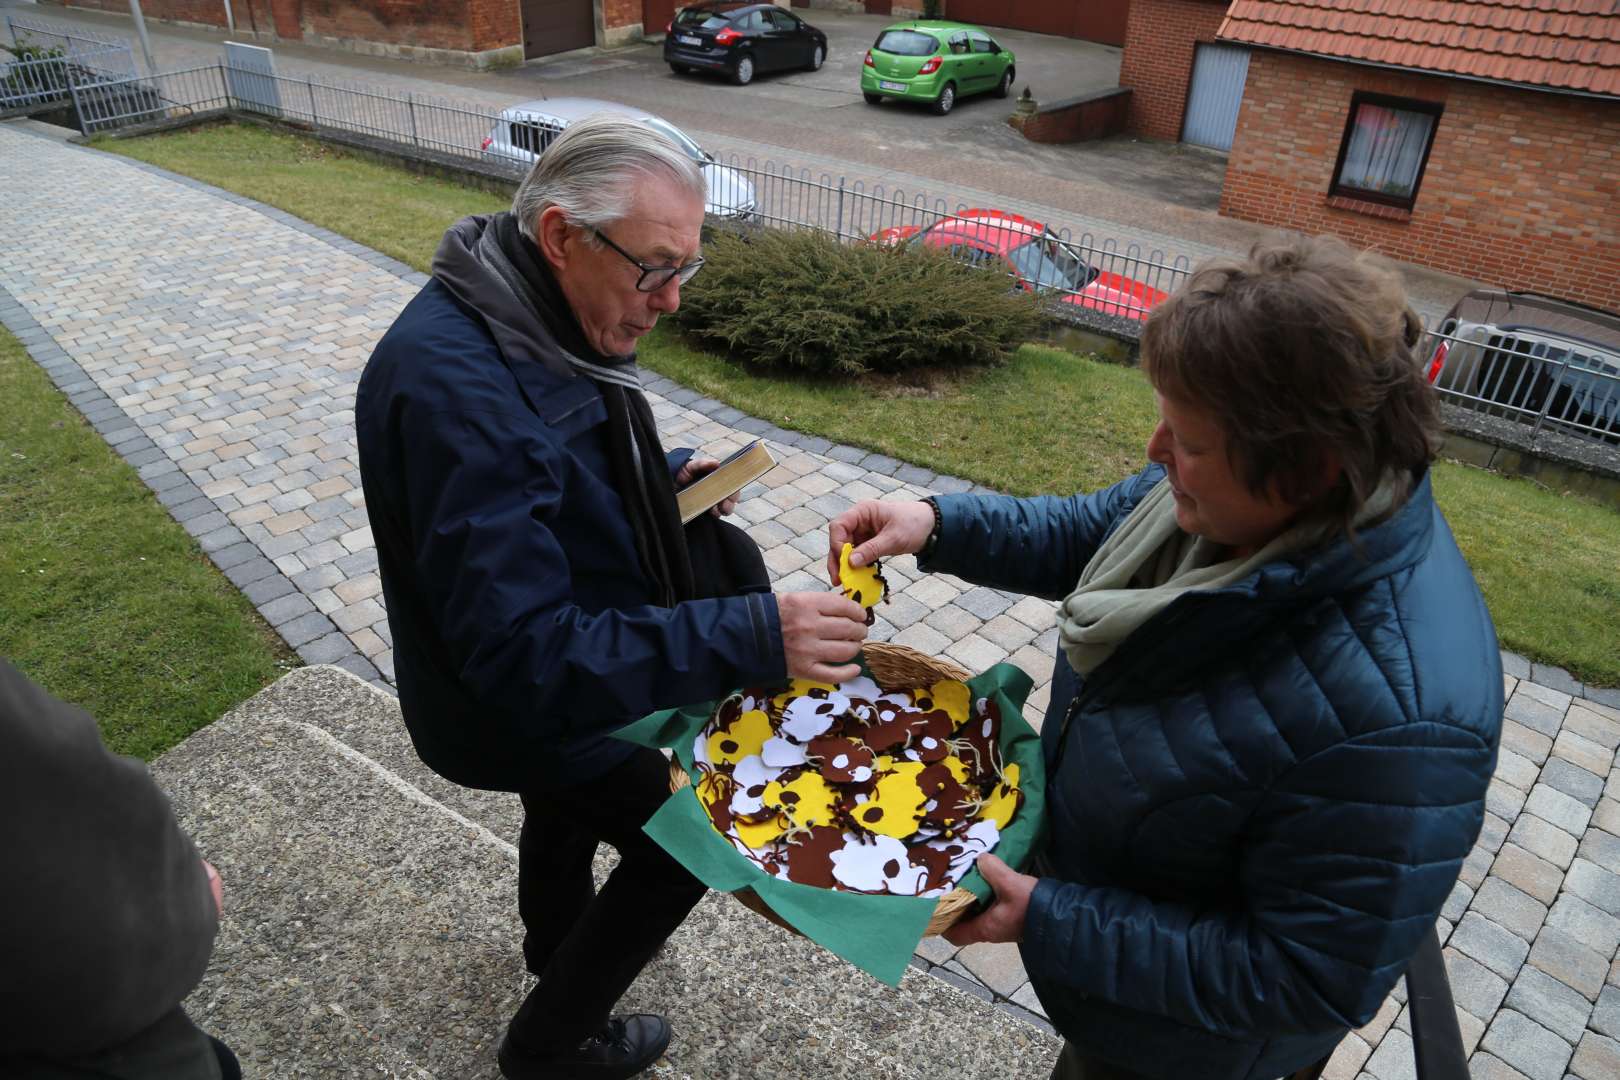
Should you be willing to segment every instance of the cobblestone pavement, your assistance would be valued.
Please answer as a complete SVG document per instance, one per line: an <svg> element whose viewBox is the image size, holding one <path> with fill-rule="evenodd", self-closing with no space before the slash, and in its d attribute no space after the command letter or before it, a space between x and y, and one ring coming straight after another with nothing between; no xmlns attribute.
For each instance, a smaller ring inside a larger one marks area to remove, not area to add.
<svg viewBox="0 0 1620 1080"><path fill-rule="evenodd" d="M8 228L0 256L0 318L273 626L310 663L335 662L383 684L393 677L392 655L357 471L351 404L355 382L374 342L424 279L407 267L282 213L153 168L32 134L29 125L0 124L0 179ZM1505 654L1507 705L1500 761L1482 834L1440 922L1459 1018L1476 1077L1605 1080L1620 1076L1620 737L1620 691L1586 688L1566 673ZM970 485L883 457L775 428L659 378L649 394L666 442L722 452L757 434L770 440L781 463L739 506L781 589L819 587L827 520L857 499L968 489ZM911 559L895 559L885 567L897 591L872 633L980 669L1009 658L1036 679L1027 714L1037 724L1049 692L1054 638L1051 605L917 572ZM1045 1024L1012 946L975 946L961 951L930 938L914 961L970 993L992 998L1033 1023ZM1398 988L1373 1022L1344 1041L1327 1075L1335 1080L1405 1080L1415 1076L1404 993Z"/></svg>

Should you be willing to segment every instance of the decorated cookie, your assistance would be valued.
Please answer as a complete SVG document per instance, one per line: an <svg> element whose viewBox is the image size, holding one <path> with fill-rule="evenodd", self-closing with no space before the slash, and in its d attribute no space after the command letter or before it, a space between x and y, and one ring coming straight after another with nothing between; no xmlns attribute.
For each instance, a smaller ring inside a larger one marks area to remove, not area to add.
<svg viewBox="0 0 1620 1080"><path fill-rule="evenodd" d="M850 556L854 546L846 541L840 552L839 577L843 594L867 611L867 624L872 625L875 620L875 605L886 598L887 586L880 572L880 563L876 561L865 567L853 567L850 563Z"/></svg>
<svg viewBox="0 0 1620 1080"><path fill-rule="evenodd" d="M784 815L796 830L832 824L838 794L819 773L806 769L791 779L785 777L766 786L762 796L765 806Z"/></svg>
<svg viewBox="0 0 1620 1080"><path fill-rule="evenodd" d="M814 739L808 747L809 755L816 760L816 769L826 780L841 784L862 783L873 777L874 756L871 750L861 743L848 737L827 735Z"/></svg>
<svg viewBox="0 0 1620 1080"><path fill-rule="evenodd" d="M902 840L914 834L928 799L917 783L923 767L920 763L898 762L891 771L878 777L876 788L871 797L855 807L851 817L858 827L869 832Z"/></svg>
<svg viewBox="0 0 1620 1080"><path fill-rule="evenodd" d="M840 694L831 693L825 697L800 697L789 700L783 707L779 729L784 736L801 743L808 743L817 737L826 733L849 708L849 700Z"/></svg>
<svg viewBox="0 0 1620 1080"><path fill-rule="evenodd" d="M735 764L751 756L759 755L765 743L773 734L770 718L762 711L752 710L740 713L729 729L715 731L707 740L707 760L715 765L719 763Z"/></svg>

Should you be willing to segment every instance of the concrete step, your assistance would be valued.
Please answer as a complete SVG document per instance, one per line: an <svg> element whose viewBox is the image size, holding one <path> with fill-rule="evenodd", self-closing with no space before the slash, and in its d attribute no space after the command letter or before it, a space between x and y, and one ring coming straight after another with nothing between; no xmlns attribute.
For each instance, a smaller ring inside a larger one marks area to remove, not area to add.
<svg viewBox="0 0 1620 1080"><path fill-rule="evenodd" d="M494 1046L529 985L521 964L516 903L516 797L462 791L429 775L412 754L394 699L337 667L315 667L291 673L159 760L153 769L203 853L220 868L226 887L226 915L208 974L187 1004L196 1020L234 1046L253 1077L494 1078ZM651 1075L704 1078L832 1077L978 1075L1044 1076L1059 1049L1056 1039L939 980L912 971L898 989L888 988L806 941L780 931L723 895L708 896L633 986L623 1007L664 1012L675 1027L675 1041ZM612 863L606 852L598 860L599 877Z"/></svg>

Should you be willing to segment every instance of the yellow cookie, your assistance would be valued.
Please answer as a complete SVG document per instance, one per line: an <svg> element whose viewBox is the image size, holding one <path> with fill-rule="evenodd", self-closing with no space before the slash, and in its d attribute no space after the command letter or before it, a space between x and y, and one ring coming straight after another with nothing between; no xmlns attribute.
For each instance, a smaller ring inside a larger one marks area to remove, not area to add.
<svg viewBox="0 0 1620 1080"><path fill-rule="evenodd" d="M766 740L774 734L768 715L760 710L751 710L741 714L728 731L718 731L709 736L708 747L710 761L717 764L722 762L734 765L747 757L760 754Z"/></svg>
<svg viewBox="0 0 1620 1080"><path fill-rule="evenodd" d="M943 680L933 684L929 689L934 708L944 710L950 717L954 725L959 728L969 717L970 693L967 684L954 680Z"/></svg>
<svg viewBox="0 0 1620 1080"><path fill-rule="evenodd" d="M869 611L885 596L885 583L880 575L877 563L858 568L850 566L850 556L854 546L846 541L840 552L839 572L842 591L848 597Z"/></svg>
<svg viewBox="0 0 1620 1080"><path fill-rule="evenodd" d="M795 827L802 828L831 824L838 794L819 773L807 770L786 784L776 780L767 785L763 795L764 805L778 810L789 819Z"/></svg>
<svg viewBox="0 0 1620 1080"><path fill-rule="evenodd" d="M819 690L829 695L838 689L835 685L802 678L792 678L787 690L770 699L772 705L779 712L785 707L788 702L796 698L810 696L812 691Z"/></svg>
<svg viewBox="0 0 1620 1080"><path fill-rule="evenodd" d="M856 823L869 831L901 840L909 838L916 832L928 798L919 785L918 778L925 766L919 762L901 762L892 771L880 777L871 798L853 808L851 816Z"/></svg>
<svg viewBox="0 0 1620 1080"><path fill-rule="evenodd" d="M1005 830L1023 800L1023 794L1018 787L1020 767L1015 763L1011 763L1006 766L1003 774L1004 782L997 785L993 795L985 805L980 815L980 820L992 820L999 831Z"/></svg>
<svg viewBox="0 0 1620 1080"><path fill-rule="evenodd" d="M738 839L751 850L757 851L783 834L788 827L788 822L780 815L773 814L761 822L751 823L736 819L733 824Z"/></svg>

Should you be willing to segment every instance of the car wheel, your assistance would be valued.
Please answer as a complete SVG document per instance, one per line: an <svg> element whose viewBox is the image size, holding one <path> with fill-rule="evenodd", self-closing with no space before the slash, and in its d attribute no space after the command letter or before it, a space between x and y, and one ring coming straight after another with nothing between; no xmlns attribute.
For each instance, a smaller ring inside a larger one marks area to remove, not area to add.
<svg viewBox="0 0 1620 1080"><path fill-rule="evenodd" d="M1008 67L1005 72L995 92L997 97L1005 99L1010 95L1015 76L1015 71L1012 67Z"/></svg>
<svg viewBox="0 0 1620 1080"><path fill-rule="evenodd" d="M956 89L953 83L947 82L941 90L939 95L933 104L934 111L941 116L948 114L954 106L956 98Z"/></svg>
<svg viewBox="0 0 1620 1080"><path fill-rule="evenodd" d="M822 67L825 57L825 52L824 47L818 44L814 47L808 67L809 70L814 71L818 70Z"/></svg>
<svg viewBox="0 0 1620 1080"><path fill-rule="evenodd" d="M745 55L738 60L733 73L733 80L738 86L750 84L754 76L754 62L751 56Z"/></svg>
<svg viewBox="0 0 1620 1080"><path fill-rule="evenodd" d="M670 62L669 66L673 73L680 75L688 75L693 71L690 67L686 65Z"/></svg>
<svg viewBox="0 0 1620 1080"><path fill-rule="evenodd" d="M863 92L863 97L867 104L873 105L877 105L881 103L883 99L883 95L877 93L867 92Z"/></svg>

